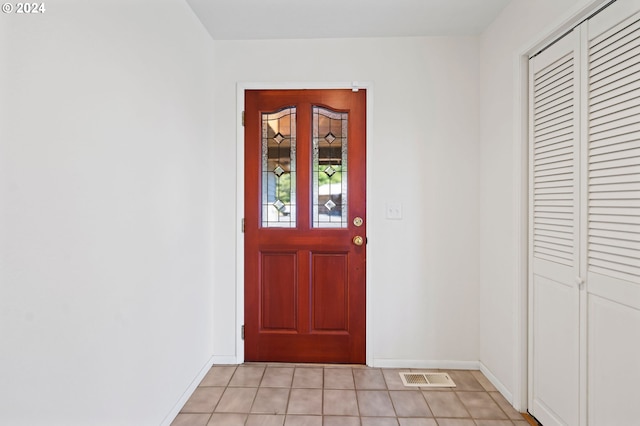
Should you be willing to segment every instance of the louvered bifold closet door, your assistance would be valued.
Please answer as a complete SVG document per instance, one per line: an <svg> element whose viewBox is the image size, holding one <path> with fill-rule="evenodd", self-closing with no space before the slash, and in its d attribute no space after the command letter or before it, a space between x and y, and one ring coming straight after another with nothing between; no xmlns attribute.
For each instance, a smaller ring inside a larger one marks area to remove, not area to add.
<svg viewBox="0 0 640 426"><path fill-rule="evenodd" d="M619 0L588 22L588 110L587 114L588 154L584 160L587 165L587 220L584 226L587 233L588 367L588 416L590 425L618 425L637 424L638 384L640 380L640 13L640 1Z"/></svg>
<svg viewBox="0 0 640 426"><path fill-rule="evenodd" d="M578 424L579 395L579 290L574 282L579 270L579 220L578 216L579 180L579 100L578 96L579 80L577 76L579 39L578 33L571 33L530 60L530 178L530 335L532 351L530 361L531 383L529 395L529 409L544 426Z"/></svg>

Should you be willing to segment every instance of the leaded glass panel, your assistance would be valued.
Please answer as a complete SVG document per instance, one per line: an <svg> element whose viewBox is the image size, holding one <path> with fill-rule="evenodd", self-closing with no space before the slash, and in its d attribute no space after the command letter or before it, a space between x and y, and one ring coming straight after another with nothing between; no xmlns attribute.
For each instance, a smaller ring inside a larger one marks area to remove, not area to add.
<svg viewBox="0 0 640 426"><path fill-rule="evenodd" d="M347 177L348 113L337 112L321 107L313 106L313 165L312 169L313 177L313 228L347 228L347 196L348 192Z"/></svg>
<svg viewBox="0 0 640 426"><path fill-rule="evenodd" d="M296 194L295 190L296 182L296 107L288 107L272 113L262 113L262 227L280 227L291 228L296 227Z"/></svg>

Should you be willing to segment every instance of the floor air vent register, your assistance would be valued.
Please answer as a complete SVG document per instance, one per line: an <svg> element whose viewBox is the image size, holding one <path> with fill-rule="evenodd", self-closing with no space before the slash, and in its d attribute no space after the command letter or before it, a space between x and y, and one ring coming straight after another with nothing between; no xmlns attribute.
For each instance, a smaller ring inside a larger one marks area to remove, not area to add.
<svg viewBox="0 0 640 426"><path fill-rule="evenodd" d="M400 376L404 385L408 387L457 387L447 373L425 373L403 372L399 372Z"/></svg>

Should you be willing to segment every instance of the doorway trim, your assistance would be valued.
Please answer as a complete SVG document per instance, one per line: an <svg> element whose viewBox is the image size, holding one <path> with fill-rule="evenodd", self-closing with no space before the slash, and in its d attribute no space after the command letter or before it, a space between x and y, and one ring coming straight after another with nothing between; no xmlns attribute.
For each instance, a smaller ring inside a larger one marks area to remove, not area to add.
<svg viewBox="0 0 640 426"><path fill-rule="evenodd" d="M236 263L236 317L235 321L236 357L236 364L244 363L244 341L241 336L244 319L244 234L242 230L242 222L244 214L244 128L243 123L244 99L246 90L275 90L336 89L367 90L366 103L366 160L367 164L366 175L367 180L366 199L366 208L370 213L375 204L371 198L371 193L368 182L371 181L373 165L373 83L354 81L350 82L311 82L307 83L293 82L276 83L272 82L238 82L236 88L236 239L235 253ZM370 262L367 262L365 274L366 284L366 365L373 366L373 327L374 323L373 300L374 287L370 270ZM375 224L370 220L367 225L367 236L371 238L374 234ZM371 256L372 250L375 251L375 244L367 243L367 257Z"/></svg>
<svg viewBox="0 0 640 426"><path fill-rule="evenodd" d="M514 244L519 250L517 267L515 268L514 281L518 285L514 294L514 322L516 326L514 332L514 390L511 402L516 409L523 412L528 410L528 398L531 391L529 359L533 349L529 343L531 328L529 321L529 305L531 298L529 286L529 232L528 228L529 206L529 153L528 149L529 137L529 57L537 53L611 1L612 0L589 0L576 7L572 8L557 21L532 38L532 42L519 48L514 58L513 66L515 90L514 103L515 119L513 131L514 148L513 161L516 168L514 183L515 199L513 209L517 232L514 236ZM581 410L584 410L585 395L581 395ZM584 344L583 335L580 344ZM581 382L586 377L580 377Z"/></svg>

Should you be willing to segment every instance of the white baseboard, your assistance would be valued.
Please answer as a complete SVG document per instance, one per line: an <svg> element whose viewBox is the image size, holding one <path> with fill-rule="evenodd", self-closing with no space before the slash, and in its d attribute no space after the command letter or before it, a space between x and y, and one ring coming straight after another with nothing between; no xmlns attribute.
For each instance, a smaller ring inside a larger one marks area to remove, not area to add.
<svg viewBox="0 0 640 426"><path fill-rule="evenodd" d="M179 413L182 408L191 396L199 384L210 369L214 362L214 357L211 357L205 364L201 369L196 376L189 385L180 398L176 403L169 413L162 422L160 426L170 426L170 425Z"/></svg>
<svg viewBox="0 0 640 426"><path fill-rule="evenodd" d="M401 368L408 369L413 368L436 369L472 370L478 370L481 364L477 361L466 361L444 360L417 360L395 359L384 359L374 358L372 367L387 368Z"/></svg>
<svg viewBox="0 0 640 426"><path fill-rule="evenodd" d="M509 403L513 405L513 395L496 377L482 362L479 362L479 369L487 378L493 385L505 398Z"/></svg>
<svg viewBox="0 0 640 426"><path fill-rule="evenodd" d="M214 355L213 358L213 364L216 365L236 365L240 364L236 356L222 356Z"/></svg>

